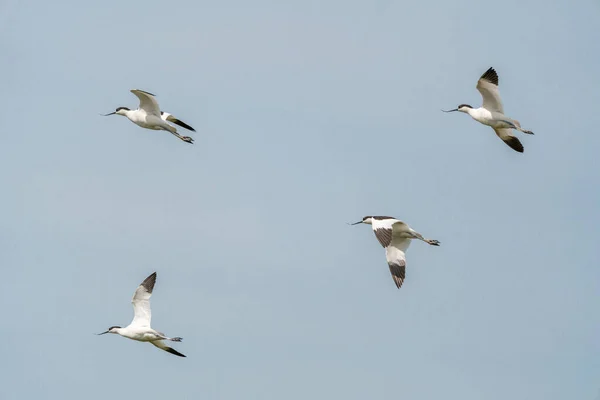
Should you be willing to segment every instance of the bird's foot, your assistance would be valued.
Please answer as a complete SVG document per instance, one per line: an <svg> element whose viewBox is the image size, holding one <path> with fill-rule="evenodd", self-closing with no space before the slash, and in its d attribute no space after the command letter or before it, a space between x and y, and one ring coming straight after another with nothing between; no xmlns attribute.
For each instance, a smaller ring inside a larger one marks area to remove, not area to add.
<svg viewBox="0 0 600 400"><path fill-rule="evenodd" d="M183 339L180 337L174 337L176 338L172 338L169 340L176 342L181 342Z"/></svg>
<svg viewBox="0 0 600 400"><path fill-rule="evenodd" d="M427 243L434 246L439 246L440 244L441 243L437 240L435 240L429 239L431 240L427 240Z"/></svg>
<svg viewBox="0 0 600 400"><path fill-rule="evenodd" d="M192 138L188 136L184 136L180 138L182 139L182 140L188 143L193 144L194 141L193 138Z"/></svg>
<svg viewBox="0 0 600 400"><path fill-rule="evenodd" d="M523 133L530 134L530 135L534 135L534 132L533 132L529 130L523 130Z"/></svg>

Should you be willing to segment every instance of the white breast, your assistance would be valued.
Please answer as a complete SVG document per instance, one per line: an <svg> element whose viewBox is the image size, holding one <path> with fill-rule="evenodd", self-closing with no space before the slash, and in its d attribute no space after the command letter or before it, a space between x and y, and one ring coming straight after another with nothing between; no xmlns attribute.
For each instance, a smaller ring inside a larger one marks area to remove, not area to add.
<svg viewBox="0 0 600 400"><path fill-rule="evenodd" d="M149 115L143 110L137 110L130 113L129 112L127 116L132 122L141 127L149 129L157 130L161 129L158 126L161 120L153 115Z"/></svg>

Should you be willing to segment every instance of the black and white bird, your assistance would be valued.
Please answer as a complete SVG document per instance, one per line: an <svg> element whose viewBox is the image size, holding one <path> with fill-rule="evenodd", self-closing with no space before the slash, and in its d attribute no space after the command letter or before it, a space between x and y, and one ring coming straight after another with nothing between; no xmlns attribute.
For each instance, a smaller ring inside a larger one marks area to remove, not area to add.
<svg viewBox="0 0 600 400"><path fill-rule="evenodd" d="M134 340L144 342L149 342L155 346L172 354L182 357L187 357L174 349L166 345L164 341L182 342L182 337L177 337L171 338L162 333L150 328L151 316L150 299L156 280L156 272L154 272L141 283L136 290L132 299L132 303L134 310L134 317L131 323L127 327L113 326L106 331L97 335L102 335L108 333L116 334Z"/></svg>
<svg viewBox="0 0 600 400"><path fill-rule="evenodd" d="M413 239L421 240L433 246L440 246L440 241L425 238L405 223L395 218L387 216L364 216L363 220L350 225L355 225L363 223L371 225L377 239L386 250L386 257L391 274L398 289L402 286L405 278L406 262L406 258L405 253Z"/></svg>
<svg viewBox="0 0 600 400"><path fill-rule="evenodd" d="M132 122L141 127L153 130L163 130L169 132L183 141L192 144L194 140L188 136L182 136L177 132L177 128L167 123L170 122L191 131L195 132L195 129L178 119L169 113L161 111L154 95L148 92L136 89L130 91L139 98L140 102L139 106L137 110L131 110L126 107L118 107L115 112L107 114L101 114L105 116L116 115L126 116Z"/></svg>
<svg viewBox="0 0 600 400"><path fill-rule="evenodd" d="M477 83L476 87L481 94L483 99L482 107L476 109L467 104L461 104L455 109L441 111L448 112L458 111L469 114L473 119L485 125L492 127L499 138L515 151L522 153L525 150L518 138L512 135L513 128L524 133L533 135L532 131L522 129L519 121L510 118L504 115L504 111L498 88L499 78L494 68L489 68L480 78Z"/></svg>

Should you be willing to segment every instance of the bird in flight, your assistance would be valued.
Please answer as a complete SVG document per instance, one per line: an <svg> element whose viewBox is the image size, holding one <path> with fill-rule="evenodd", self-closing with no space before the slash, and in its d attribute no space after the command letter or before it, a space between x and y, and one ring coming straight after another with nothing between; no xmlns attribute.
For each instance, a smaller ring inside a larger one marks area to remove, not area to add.
<svg viewBox="0 0 600 400"><path fill-rule="evenodd" d="M431 239L427 239L411 228L404 222L392 217L386 216L365 216L362 220L350 225L355 225L363 223L371 225L376 237L380 243L386 250L386 257L392 277L399 290L405 280L406 260L405 253L413 239L421 240L433 246L439 246L441 242Z"/></svg>
<svg viewBox="0 0 600 400"><path fill-rule="evenodd" d="M140 102L137 110L131 110L126 107L118 107L115 112L107 114L102 114L103 116L118 115L125 116L132 122L141 127L153 130L162 130L167 131L183 141L188 143L193 144L193 138L181 135L177 132L177 128L167 123L170 122L191 131L195 132L195 129L178 119L169 113L161 111L154 95L148 92L136 89L130 91L139 98Z"/></svg>
<svg viewBox="0 0 600 400"><path fill-rule="evenodd" d="M505 115L498 88L499 78L494 68L489 68L479 79L476 87L481 94L483 99L482 107L474 108L467 104L461 104L455 109L441 111L448 112L453 112L457 111L469 114L475 120L485 125L492 127L499 138L503 140L509 147L518 152L523 153L524 148L518 138L511 133L513 129L520 131L524 133L533 135L532 131L522 129L519 121L510 118Z"/></svg>
<svg viewBox="0 0 600 400"><path fill-rule="evenodd" d="M97 335L103 335L107 333L117 334L130 339L143 342L149 342L155 346L172 354L182 357L187 357L174 349L166 345L164 341L182 342L182 337L177 337L171 338L162 333L152 329L150 325L151 317L150 299L156 280L156 272L154 272L141 283L136 290L132 299L132 303L134 310L134 317L131 323L126 327L112 326L106 331Z"/></svg>

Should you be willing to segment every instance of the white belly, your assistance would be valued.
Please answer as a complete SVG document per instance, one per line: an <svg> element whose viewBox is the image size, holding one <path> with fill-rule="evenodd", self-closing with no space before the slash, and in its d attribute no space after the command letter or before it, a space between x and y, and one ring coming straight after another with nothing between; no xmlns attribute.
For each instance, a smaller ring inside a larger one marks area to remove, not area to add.
<svg viewBox="0 0 600 400"><path fill-rule="evenodd" d="M138 110L138 111L127 117L132 121L132 122L139 126L147 129L158 130L164 129L161 126L164 124L161 118L159 118L153 115L149 115L142 111Z"/></svg>
<svg viewBox="0 0 600 400"><path fill-rule="evenodd" d="M128 327L120 331L121 335L128 338L133 340L145 342L158 340L162 338L151 328L142 328Z"/></svg>
<svg viewBox="0 0 600 400"><path fill-rule="evenodd" d="M472 118L479 122L483 124L497 129L508 128L515 128L514 124L512 123L511 119L500 113L495 112L491 112L485 109L481 108L474 110L471 114Z"/></svg>

